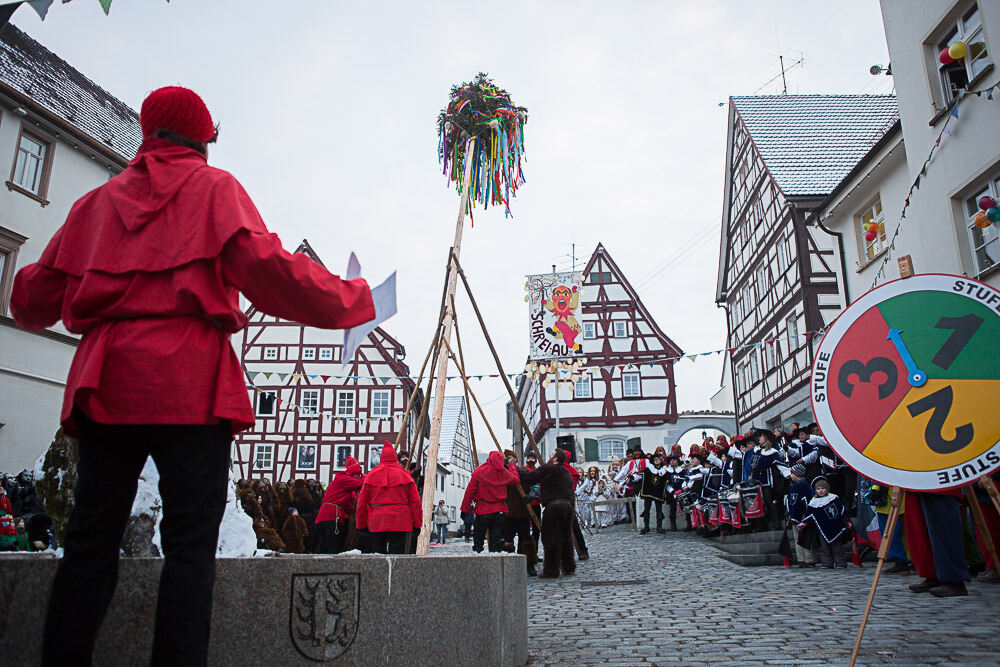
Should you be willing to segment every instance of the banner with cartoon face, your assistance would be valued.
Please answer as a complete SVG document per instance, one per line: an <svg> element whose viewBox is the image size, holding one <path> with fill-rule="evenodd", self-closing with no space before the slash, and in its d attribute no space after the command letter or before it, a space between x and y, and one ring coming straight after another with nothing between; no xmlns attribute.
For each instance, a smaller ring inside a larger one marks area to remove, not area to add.
<svg viewBox="0 0 1000 667"><path fill-rule="evenodd" d="M529 307L530 359L541 359L557 357L566 357L582 353L582 327L577 318L582 292L582 272L565 272L529 275L525 285L526 297Z"/></svg>

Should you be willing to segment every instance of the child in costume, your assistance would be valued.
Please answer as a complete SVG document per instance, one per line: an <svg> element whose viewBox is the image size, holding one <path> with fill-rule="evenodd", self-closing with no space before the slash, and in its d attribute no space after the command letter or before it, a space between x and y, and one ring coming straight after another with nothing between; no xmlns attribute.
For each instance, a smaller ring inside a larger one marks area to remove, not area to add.
<svg viewBox="0 0 1000 667"><path fill-rule="evenodd" d="M799 525L801 532L798 543L805 548L816 548L819 552L820 563L825 568L846 568L846 540L849 524L845 515L845 508L839 497L830 491L830 483L822 476L813 481L814 496L808 503L804 520Z"/></svg>
<svg viewBox="0 0 1000 667"><path fill-rule="evenodd" d="M651 505L655 504L657 517L657 533L664 533L662 526L664 515L663 509L664 495L667 484L668 469L664 464L664 456L657 452L643 471L642 476L641 496L644 500L644 510L641 516L643 520L643 527L640 531L640 535L650 533L650 513Z"/></svg>
<svg viewBox="0 0 1000 667"><path fill-rule="evenodd" d="M805 521L808 510L808 504L813 496L812 488L806 480L806 467L801 463L797 463L791 467L790 474L791 483L786 498L786 513L788 522L793 525L798 525ZM816 565L816 552L800 545L797 541L795 546L796 552L796 558L800 567L810 567Z"/></svg>

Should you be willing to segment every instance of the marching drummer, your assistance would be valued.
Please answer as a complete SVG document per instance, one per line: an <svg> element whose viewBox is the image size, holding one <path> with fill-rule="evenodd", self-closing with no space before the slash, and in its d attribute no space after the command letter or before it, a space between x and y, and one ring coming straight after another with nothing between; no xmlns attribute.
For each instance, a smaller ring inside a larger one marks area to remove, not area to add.
<svg viewBox="0 0 1000 667"><path fill-rule="evenodd" d="M667 484L665 498L669 508L669 517L672 531L677 531L677 506L679 502L678 496L681 494L688 475L687 471L681 464L680 455L673 453L668 457L667 474ZM686 514L688 530L690 528L690 517Z"/></svg>

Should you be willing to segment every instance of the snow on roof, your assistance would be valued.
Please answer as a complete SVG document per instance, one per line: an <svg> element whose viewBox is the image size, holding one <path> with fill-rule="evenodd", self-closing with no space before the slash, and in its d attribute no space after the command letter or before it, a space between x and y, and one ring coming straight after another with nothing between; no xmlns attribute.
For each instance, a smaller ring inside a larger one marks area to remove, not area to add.
<svg viewBox="0 0 1000 667"><path fill-rule="evenodd" d="M465 408L465 400L463 396L445 396L438 455L438 462L445 465L450 464L460 423L467 419ZM437 398L432 398L430 403L429 410L433 410ZM467 425L464 431L468 433Z"/></svg>
<svg viewBox="0 0 1000 667"><path fill-rule="evenodd" d="M79 130L129 161L136 154L142 138L138 115L133 109L113 96L56 55L13 25L7 24L0 27L0 81L54 114L64 119Z"/></svg>
<svg viewBox="0 0 1000 667"><path fill-rule="evenodd" d="M731 97L731 101L746 127L766 166L780 188L788 196L828 195L899 119L897 100L893 95L774 95L762 96Z"/></svg>

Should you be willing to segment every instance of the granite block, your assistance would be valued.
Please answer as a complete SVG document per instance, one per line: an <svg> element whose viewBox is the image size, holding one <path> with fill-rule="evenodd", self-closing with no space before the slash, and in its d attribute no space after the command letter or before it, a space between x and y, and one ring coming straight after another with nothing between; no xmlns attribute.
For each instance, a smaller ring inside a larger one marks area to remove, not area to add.
<svg viewBox="0 0 1000 667"><path fill-rule="evenodd" d="M435 664L525 665L527 661L527 601L524 556L500 554L485 556L294 556L218 559L208 664L222 665L250 662L308 665ZM149 664L157 587L162 559L128 558L121 561L118 586L95 648L94 663L104 665ZM58 560L44 555L0 555L0 654L26 665L39 664L41 632L49 589ZM441 641L459 631L463 641Z"/></svg>

